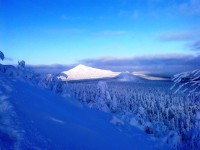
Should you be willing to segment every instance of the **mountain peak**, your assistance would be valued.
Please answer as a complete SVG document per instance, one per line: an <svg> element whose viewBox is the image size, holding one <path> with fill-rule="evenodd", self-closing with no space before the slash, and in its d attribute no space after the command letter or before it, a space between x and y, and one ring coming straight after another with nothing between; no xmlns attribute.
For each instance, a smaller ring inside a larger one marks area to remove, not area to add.
<svg viewBox="0 0 200 150"><path fill-rule="evenodd" d="M88 70L95 69L97 68L93 68L82 64L80 64L78 65L73 68L67 71L77 71L77 72L81 71L82 72Z"/></svg>
<svg viewBox="0 0 200 150"><path fill-rule="evenodd" d="M82 68L85 67L83 68L87 67L89 67L82 64L80 64L75 67L73 68L75 68L79 67L77 68Z"/></svg>

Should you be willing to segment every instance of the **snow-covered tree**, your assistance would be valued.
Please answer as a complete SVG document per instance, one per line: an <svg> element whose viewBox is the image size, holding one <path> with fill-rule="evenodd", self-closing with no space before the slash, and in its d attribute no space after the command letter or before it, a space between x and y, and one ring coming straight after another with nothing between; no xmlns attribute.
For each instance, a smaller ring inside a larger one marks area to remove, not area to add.
<svg viewBox="0 0 200 150"><path fill-rule="evenodd" d="M99 81L97 85L96 99L95 97L96 101L95 104L94 104L96 108L105 112L110 112L110 110L109 106L108 106L111 99L110 94L108 91L108 87L106 82L102 81Z"/></svg>
<svg viewBox="0 0 200 150"><path fill-rule="evenodd" d="M5 57L4 56L3 52L0 51L0 59L3 61Z"/></svg>
<svg viewBox="0 0 200 150"><path fill-rule="evenodd" d="M23 59L22 61L18 61L18 68L20 69L24 69L25 67L25 61Z"/></svg>
<svg viewBox="0 0 200 150"><path fill-rule="evenodd" d="M200 132L200 110L196 112L195 121L196 119L196 125L198 129ZM199 131L199 135L200 135L200 133Z"/></svg>
<svg viewBox="0 0 200 150"><path fill-rule="evenodd" d="M176 88L175 94L176 93L180 92L183 93L188 93L188 96L194 96L195 98L194 104L196 105L195 109L194 110L194 114L191 114L194 119L194 125L192 135L188 136L190 140L189 139L188 145L190 145L190 148L195 149L199 149L200 147L200 105L199 101L200 93L200 69L195 70L190 72L185 72L175 75L173 79L172 80L176 83L170 88L172 89ZM191 128L190 122L190 117L189 115L185 122L185 126L184 127L183 122L181 123L182 137L184 139L183 137L185 137L187 132L189 132Z"/></svg>
<svg viewBox="0 0 200 150"><path fill-rule="evenodd" d="M69 84L72 90L73 94L79 101L89 105L90 107L98 109L104 111L107 109L112 113L116 112L121 115L120 119L126 122L129 122L129 117L135 119L136 124L143 127L147 133L149 133L156 137L163 138L167 138L166 142L170 145L176 149L182 144L185 143L186 150L187 149L191 149L193 144L193 149L197 149L195 144L197 144L200 140L197 136L197 131L198 119L197 111L198 111L200 102L198 102L198 97L193 94L187 96L188 92L182 93L178 92L173 94L175 90L169 90L173 83L169 82L156 82L134 83L134 84L127 82L117 82L108 80L106 81L101 81L97 83L96 81L80 82L70 82ZM180 85L184 84L187 80L183 79L180 83L176 83L174 88L178 88ZM195 134L193 134L193 130L195 130ZM190 88L194 88L192 85Z"/></svg>
<svg viewBox="0 0 200 150"><path fill-rule="evenodd" d="M118 103L117 99L114 93L111 100L111 102L110 106L111 110L113 113L117 111Z"/></svg>
<svg viewBox="0 0 200 150"><path fill-rule="evenodd" d="M174 86L170 89L175 89L173 88L178 87L175 92L175 93L180 92L178 91L185 93L183 92L187 92L190 94L188 95L195 94L195 96L200 96L200 69L195 70L190 72L185 72L175 75L173 79L171 80L175 82Z"/></svg>
<svg viewBox="0 0 200 150"><path fill-rule="evenodd" d="M67 74L63 73L61 73L57 75L57 77L59 80L66 81L68 77Z"/></svg>

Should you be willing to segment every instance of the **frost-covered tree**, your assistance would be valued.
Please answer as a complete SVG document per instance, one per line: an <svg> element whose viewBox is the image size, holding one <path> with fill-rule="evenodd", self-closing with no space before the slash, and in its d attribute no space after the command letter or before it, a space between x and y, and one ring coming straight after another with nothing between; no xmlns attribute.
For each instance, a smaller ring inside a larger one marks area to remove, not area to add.
<svg viewBox="0 0 200 150"><path fill-rule="evenodd" d="M63 73L61 73L57 75L57 77L59 80L66 81L68 77L67 74Z"/></svg>
<svg viewBox="0 0 200 150"><path fill-rule="evenodd" d="M108 88L107 83L103 81L99 81L97 85L96 98L95 98L96 100L94 104L94 108L95 106L96 108L105 112L110 112L109 104L111 99L110 93L108 92Z"/></svg>
<svg viewBox="0 0 200 150"><path fill-rule="evenodd" d="M196 101L196 97L192 96L187 96L187 93L181 93L173 94L173 91L168 89L172 86L172 82L157 82L153 84L150 82L145 82L145 84L137 84L108 81L106 82L102 81L97 83L96 81L90 81L88 82L74 82L69 83L73 94L79 101L89 105L90 107L98 109L104 111L104 108L108 108L111 113L116 113L122 115L120 119L124 120L129 122L129 117L134 118L137 123L144 128L146 132L160 138L167 138L168 143L173 147L177 147L183 141L190 141L188 132L189 133L194 129L194 125L195 121L194 119L195 113L197 109ZM197 138L193 137L197 142ZM172 136L171 131L173 131L173 135Z"/></svg>
<svg viewBox="0 0 200 150"><path fill-rule="evenodd" d="M25 67L25 61L23 59L22 61L18 61L18 68L20 69L24 69Z"/></svg>
<svg viewBox="0 0 200 150"><path fill-rule="evenodd" d="M40 76L40 81L39 79L38 85L42 87L47 88L57 93L59 93L63 96L65 97L69 97L71 96L70 93L69 87L67 82L61 80L64 78L64 76L61 74L44 74ZM60 76L62 75L62 77ZM66 78L66 75L65 77Z"/></svg>
<svg viewBox="0 0 200 150"><path fill-rule="evenodd" d="M113 113L117 111L118 103L117 99L114 93L111 100L110 108Z"/></svg>
<svg viewBox="0 0 200 150"><path fill-rule="evenodd" d="M3 52L0 51L0 59L3 61L5 57L4 56Z"/></svg>
<svg viewBox="0 0 200 150"><path fill-rule="evenodd" d="M176 83L170 88L172 89L177 88L175 92L176 93L180 92L183 93L188 93L188 96L194 96L195 98L195 102L196 106L194 110L194 116L193 114L192 118L196 119L193 121L195 125L194 124L192 135L188 136L190 140L189 139L188 146L189 144L192 149L200 149L200 105L199 101L200 93L200 69L195 70L190 72L185 72L175 75L173 79L172 80ZM187 118L184 126L182 121L181 125L182 133L182 139L190 130L190 118Z"/></svg>
<svg viewBox="0 0 200 150"><path fill-rule="evenodd" d="M191 95L200 96L200 69L195 70L190 72L185 72L178 74L176 74L172 80L173 81L175 82L174 86L170 89L175 89L173 88L178 87L175 92L175 93L180 92L178 91L185 93L183 92L188 92L190 96Z"/></svg>
<svg viewBox="0 0 200 150"><path fill-rule="evenodd" d="M200 111L197 111L196 114L195 118L196 122L196 125L199 131L200 131ZM200 133L199 132L199 134L200 134Z"/></svg>

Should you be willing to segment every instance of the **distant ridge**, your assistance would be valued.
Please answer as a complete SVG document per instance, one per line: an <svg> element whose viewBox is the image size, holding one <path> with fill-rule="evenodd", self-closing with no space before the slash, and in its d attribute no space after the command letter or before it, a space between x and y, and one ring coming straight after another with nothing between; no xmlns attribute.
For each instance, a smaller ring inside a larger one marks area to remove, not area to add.
<svg viewBox="0 0 200 150"><path fill-rule="evenodd" d="M126 71L127 72L123 72L116 76L116 80L118 81L125 82L140 82L146 80L142 78L134 75Z"/></svg>
<svg viewBox="0 0 200 150"><path fill-rule="evenodd" d="M114 78L114 80L118 81L129 82L127 81L134 82L138 82L146 80L170 80L167 78L158 77L146 75L141 73L137 73L133 72L134 73L129 73L128 71L124 72L114 72L110 70L107 70L90 67L85 65L80 64L67 71L64 71L60 74L63 74L59 77L64 81L83 80L95 79L108 78Z"/></svg>

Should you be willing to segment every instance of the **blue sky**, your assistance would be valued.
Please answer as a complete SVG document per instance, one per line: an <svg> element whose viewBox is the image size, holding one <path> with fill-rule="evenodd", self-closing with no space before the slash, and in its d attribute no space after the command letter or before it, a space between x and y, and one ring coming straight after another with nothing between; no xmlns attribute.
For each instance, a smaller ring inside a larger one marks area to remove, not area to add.
<svg viewBox="0 0 200 150"><path fill-rule="evenodd" d="M134 0L22 0L0 0L0 48L4 53L7 58L6 63L14 64L19 60L25 60L27 64L34 65L40 65L63 64L65 65L83 63L97 66L106 61L127 60L139 58L142 59L156 59L158 58L164 61L166 57L176 59L181 58L198 58L200 50L200 28L200 0ZM104 66L110 66L104 63Z"/></svg>

